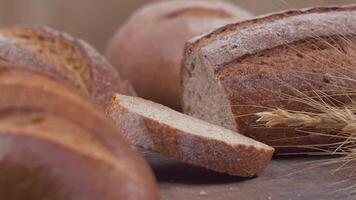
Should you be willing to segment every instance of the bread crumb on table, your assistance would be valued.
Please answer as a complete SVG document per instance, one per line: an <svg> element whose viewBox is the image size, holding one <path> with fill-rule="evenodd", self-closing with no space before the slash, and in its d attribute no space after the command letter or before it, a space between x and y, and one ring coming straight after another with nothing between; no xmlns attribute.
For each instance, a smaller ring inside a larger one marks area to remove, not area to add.
<svg viewBox="0 0 356 200"><path fill-rule="evenodd" d="M209 194L205 191L200 191L199 194L201 196L207 196Z"/></svg>

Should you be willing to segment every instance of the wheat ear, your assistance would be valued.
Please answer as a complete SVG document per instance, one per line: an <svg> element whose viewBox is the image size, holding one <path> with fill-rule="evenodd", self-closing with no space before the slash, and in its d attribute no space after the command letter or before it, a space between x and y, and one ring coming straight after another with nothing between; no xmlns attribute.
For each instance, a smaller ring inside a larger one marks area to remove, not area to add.
<svg viewBox="0 0 356 200"><path fill-rule="evenodd" d="M330 107L323 113L313 113L307 112L289 111L278 108L270 111L262 112L255 114L260 117L256 122L264 123L266 127L284 126L291 127L319 128L330 128L340 130L340 132L356 135L356 116L351 110L347 108L342 109Z"/></svg>

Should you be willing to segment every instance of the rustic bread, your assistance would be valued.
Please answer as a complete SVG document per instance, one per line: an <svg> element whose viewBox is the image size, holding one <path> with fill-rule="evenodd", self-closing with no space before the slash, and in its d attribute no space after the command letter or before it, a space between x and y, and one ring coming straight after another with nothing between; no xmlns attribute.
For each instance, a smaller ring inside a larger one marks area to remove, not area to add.
<svg viewBox="0 0 356 200"><path fill-rule="evenodd" d="M190 115L241 133L267 144L276 147L278 152L305 151L305 147L322 143L331 143L333 139L285 128L268 129L256 126L256 118L255 113L278 107L291 110L303 111L310 108L306 105L293 101L294 97L316 96L314 91L321 91L328 95L335 95L335 102L345 102L346 98L338 94L346 88L356 88L355 83L351 79L356 80L356 75L354 71L355 61L356 7L344 7L316 8L313 9L289 11L234 24L227 25L212 32L195 38L189 41L186 47L182 70L182 98L184 112ZM346 74L347 78L334 78L340 74Z"/></svg>
<svg viewBox="0 0 356 200"><path fill-rule="evenodd" d="M125 80L121 79L117 71L94 49L90 45L83 41L67 34L44 26L28 25L18 26L0 29L0 57L10 62L17 64L23 64L29 66L34 66L45 72L57 75L71 83L92 96L102 104L106 104L110 100L113 93L121 93L131 95L135 94L131 85Z"/></svg>
<svg viewBox="0 0 356 200"><path fill-rule="evenodd" d="M108 110L108 114L113 118L117 125L124 134L133 144L162 154L175 159L195 165L204 167L215 171L225 173L236 176L250 177L259 175L267 165L273 155L274 149L268 146L239 134L221 127L190 117L159 104L136 97L132 97L121 95L116 95L113 100L112 106Z"/></svg>
<svg viewBox="0 0 356 200"><path fill-rule="evenodd" d="M109 122L99 108L89 101L86 96L46 75L35 73L24 68L8 64L0 63L0 145L0 199L15 200L52 200L131 199L158 199L154 178L146 163L132 147L128 145L114 125Z"/></svg>
<svg viewBox="0 0 356 200"><path fill-rule="evenodd" d="M174 0L157 2L147 5L135 12L131 17L117 32L109 44L106 55L113 65L116 66L122 76L130 80L133 84L139 96L171 107L178 110L181 109L179 96L180 86L180 65L183 53L185 42L192 37L228 23L251 17L252 15L245 11L227 2L214 0Z"/></svg>

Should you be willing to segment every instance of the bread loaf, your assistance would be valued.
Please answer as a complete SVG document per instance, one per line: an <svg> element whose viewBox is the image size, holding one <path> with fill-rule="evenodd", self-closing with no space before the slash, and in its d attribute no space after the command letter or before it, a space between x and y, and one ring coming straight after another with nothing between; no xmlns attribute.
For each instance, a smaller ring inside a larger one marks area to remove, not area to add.
<svg viewBox="0 0 356 200"><path fill-rule="evenodd" d="M21 64L34 67L47 73L56 75L66 80L92 96L101 104L106 105L110 100L113 93L121 93L129 95L136 94L130 84L125 80L121 79L118 73L98 52L85 42L79 39L62 32L54 30L48 27L32 25L24 25L0 29L0 57L10 62L17 64Z"/></svg>
<svg viewBox="0 0 356 200"><path fill-rule="evenodd" d="M322 143L331 143L330 139L308 133L286 128L268 129L256 126L257 117L253 114L272 108L282 108L288 110L307 111L308 107L304 104L293 101L293 97L297 98L315 97L315 91L322 91L325 95L332 96L337 103L345 102L348 97L339 94L346 88L355 88L356 75L354 71L356 53L355 49L356 17L356 6L344 7L317 8L306 10L299 10L288 11L239 23L227 25L203 36L196 37L188 42L185 52L184 63L182 69L182 95L184 112L190 115L241 133L277 148L278 152L305 151L305 147ZM347 78L335 78L339 74L344 74Z"/></svg>
<svg viewBox="0 0 356 200"><path fill-rule="evenodd" d="M47 75L36 73L15 65L0 63L0 89L1 93L0 106L0 199L15 200L63 200L132 199L158 199L155 182L151 172L147 165L134 149L127 144L113 124L109 122L98 108L83 95Z"/></svg>
<svg viewBox="0 0 356 200"><path fill-rule="evenodd" d="M236 176L249 177L260 175L271 159L274 149L268 146L224 128L196 119L175 111L167 107L136 97L132 97L121 95L116 95L111 106L108 110L109 117L111 116L126 138L136 145L184 162L203 167L219 172L225 173Z"/></svg>
<svg viewBox="0 0 356 200"><path fill-rule="evenodd" d="M130 80L133 84L139 96L143 97L179 110L181 109L179 96L180 86L180 66L185 42L190 38L204 32L231 22L251 17L252 15L244 10L224 1L212 0L173 0L157 2L147 5L135 12L127 22L120 28L112 39L108 46L106 54L109 60L119 71L122 76Z"/></svg>

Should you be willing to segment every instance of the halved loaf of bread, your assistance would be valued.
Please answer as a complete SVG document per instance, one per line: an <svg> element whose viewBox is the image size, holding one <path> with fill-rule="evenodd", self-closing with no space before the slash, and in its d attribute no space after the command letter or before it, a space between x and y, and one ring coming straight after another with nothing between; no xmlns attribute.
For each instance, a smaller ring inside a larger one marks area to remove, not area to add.
<svg viewBox="0 0 356 200"><path fill-rule="evenodd" d="M112 93L121 93L129 95L134 95L135 93L130 83L125 80L121 79L118 73L106 59L102 56L92 47L83 40L73 37L66 33L55 30L45 26L29 25L22 25L0 29L0 58L16 64L21 64L34 67L44 72L53 74L66 80L83 91L89 94L102 104L106 105L111 99Z"/></svg>
<svg viewBox="0 0 356 200"><path fill-rule="evenodd" d="M356 87L353 80L356 80L355 66L356 18L356 6L344 7L316 8L313 9L289 11L225 26L205 35L193 39L188 42L185 53L184 63L182 67L182 98L184 112L190 115L241 133L272 146L277 147L278 152L306 151L309 145L332 143L333 139L310 134L290 128L264 128L256 125L257 117L253 114L273 108L283 108L288 110L307 111L311 108L304 104L293 100L295 99L316 96L315 90L332 98L337 103L345 103L349 98L339 93L347 88L355 91Z"/></svg>
<svg viewBox="0 0 356 200"><path fill-rule="evenodd" d="M137 200L146 199L154 200L158 199L157 189L154 178L147 164L121 135L119 130L111 123L97 106L88 100L88 96L80 93L75 89L69 87L46 75L28 70L18 66L0 62L0 199L59 200L133 199Z"/></svg>
<svg viewBox="0 0 356 200"><path fill-rule="evenodd" d="M162 154L175 159L195 165L207 168L218 172L227 173L235 176L252 177L260 174L267 165L273 155L274 149L261 143L226 129L191 117L175 111L162 105L136 97L131 97L117 94L114 98L108 114L113 118L119 128L130 141L134 144Z"/></svg>

